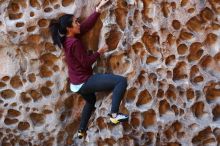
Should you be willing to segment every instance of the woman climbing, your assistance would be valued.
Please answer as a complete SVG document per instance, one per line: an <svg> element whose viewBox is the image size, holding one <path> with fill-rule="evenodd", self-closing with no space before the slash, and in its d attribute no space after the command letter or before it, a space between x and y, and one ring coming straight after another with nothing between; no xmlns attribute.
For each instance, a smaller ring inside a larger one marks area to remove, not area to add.
<svg viewBox="0 0 220 146"><path fill-rule="evenodd" d="M95 92L102 91L106 91L113 90L111 111L108 115L110 116L110 121L115 124L124 121L128 121L128 115L123 114L119 112L119 106L123 96L126 90L127 84L127 80L123 77L118 75L110 74L93 74L92 65L96 60L108 50L108 46L106 44L96 52L92 54L88 54L80 39L82 35L89 31L95 24L101 13L101 8L110 0L101 0L95 11L85 20L80 24L77 18L70 14L65 14L59 18L58 22L51 21L50 28L54 45L57 45L64 50L67 64L68 68L68 73L70 80L70 88L72 92L78 93L85 99L86 103L83 109L81 117L80 126L77 134L80 139L84 136L87 129L87 125L91 116L92 112L95 108L96 97Z"/></svg>

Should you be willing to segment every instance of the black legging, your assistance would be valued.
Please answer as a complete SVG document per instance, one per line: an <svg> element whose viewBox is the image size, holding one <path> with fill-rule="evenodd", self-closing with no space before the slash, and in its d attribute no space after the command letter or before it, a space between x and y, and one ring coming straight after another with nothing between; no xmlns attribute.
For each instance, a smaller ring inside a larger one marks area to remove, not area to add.
<svg viewBox="0 0 220 146"><path fill-rule="evenodd" d="M110 74L96 74L94 75L93 75L88 79L77 93L81 94L82 96L86 101L86 103L83 109L81 117L80 128L82 130L86 130L88 122L91 116L92 112L95 108L94 106L96 101L96 97L95 92L100 91L108 91L113 89L112 102L111 113L117 113L119 110L119 106L123 96L126 90L127 84L127 79L121 76Z"/></svg>

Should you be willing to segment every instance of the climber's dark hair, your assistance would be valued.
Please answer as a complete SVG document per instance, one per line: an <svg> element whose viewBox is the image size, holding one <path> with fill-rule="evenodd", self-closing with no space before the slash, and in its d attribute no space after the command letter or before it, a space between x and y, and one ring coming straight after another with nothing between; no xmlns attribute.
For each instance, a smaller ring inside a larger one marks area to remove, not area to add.
<svg viewBox="0 0 220 146"><path fill-rule="evenodd" d="M66 36L67 32L67 27L72 27L72 24L74 15L68 14L66 14L62 16L57 20L51 20L49 27L52 37L52 38L54 45L58 45L61 49L62 48L63 42Z"/></svg>

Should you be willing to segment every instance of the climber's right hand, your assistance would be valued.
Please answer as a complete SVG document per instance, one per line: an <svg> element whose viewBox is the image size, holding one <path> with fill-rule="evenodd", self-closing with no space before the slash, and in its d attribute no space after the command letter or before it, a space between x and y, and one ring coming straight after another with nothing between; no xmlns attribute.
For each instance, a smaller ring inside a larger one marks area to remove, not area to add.
<svg viewBox="0 0 220 146"><path fill-rule="evenodd" d="M99 49L98 50L97 52L101 55L102 55L106 52L108 51L108 45L106 43L104 46Z"/></svg>

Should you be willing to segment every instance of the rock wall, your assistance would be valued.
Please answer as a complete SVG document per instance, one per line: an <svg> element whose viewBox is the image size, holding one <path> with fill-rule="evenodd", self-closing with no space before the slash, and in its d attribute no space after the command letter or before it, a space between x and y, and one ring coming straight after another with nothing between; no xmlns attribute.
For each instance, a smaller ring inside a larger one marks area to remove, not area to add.
<svg viewBox="0 0 220 146"><path fill-rule="evenodd" d="M66 145L154 145L182 146L197 145L211 146L220 145L220 59L219 44L220 26L219 22L220 6L220 0L165 0L113 0L109 2L93 30L86 35L83 40L89 50L96 50L106 42L109 46L109 52L99 60L94 68L94 72L107 73L111 72L128 78L128 87L119 111L129 114L130 118L128 122L114 126L110 124L107 115L111 105L111 92L97 93L97 108L90 121L86 138L82 140L77 139L75 135L78 127L82 108L85 103L80 96L70 91L63 51L52 44L48 26L51 19L57 18L64 13L73 13L83 19L91 13L100 0L47 0L43 1L37 0L0 0L0 70L0 145L5 146L18 145L22 146L41 145L61 146Z"/></svg>

